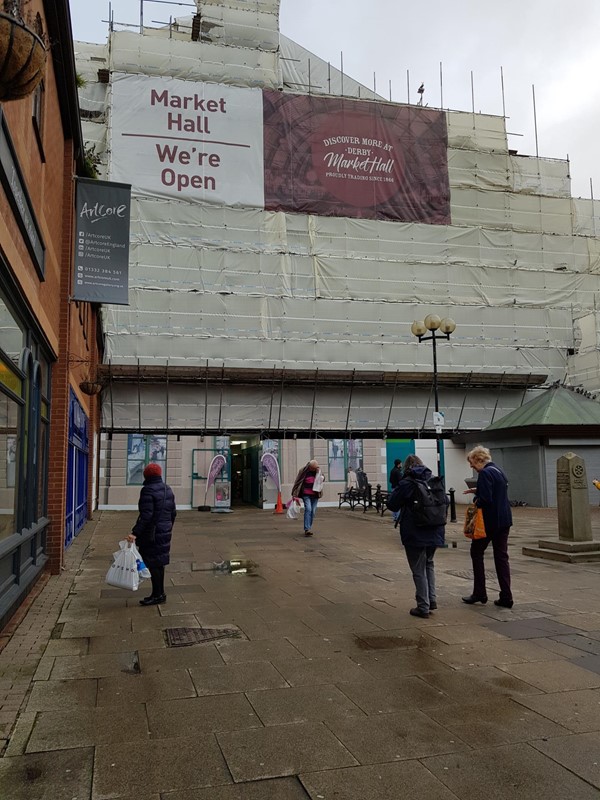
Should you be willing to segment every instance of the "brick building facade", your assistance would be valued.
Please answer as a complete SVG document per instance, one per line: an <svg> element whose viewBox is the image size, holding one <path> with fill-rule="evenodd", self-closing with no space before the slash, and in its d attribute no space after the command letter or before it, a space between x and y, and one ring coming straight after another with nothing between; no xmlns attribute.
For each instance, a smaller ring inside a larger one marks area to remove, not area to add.
<svg viewBox="0 0 600 800"><path fill-rule="evenodd" d="M95 372L99 345L97 309L89 304L70 301L72 265L75 176L85 171L68 0L34 0L26 6L27 22L35 21L35 28L49 42L43 80L30 96L0 102L0 217L4 223L0 227L0 627L10 617L45 568L56 574L62 566L64 550L91 512L93 492L92 479L93 433L98 427L97 397L83 394L79 385Z"/></svg>

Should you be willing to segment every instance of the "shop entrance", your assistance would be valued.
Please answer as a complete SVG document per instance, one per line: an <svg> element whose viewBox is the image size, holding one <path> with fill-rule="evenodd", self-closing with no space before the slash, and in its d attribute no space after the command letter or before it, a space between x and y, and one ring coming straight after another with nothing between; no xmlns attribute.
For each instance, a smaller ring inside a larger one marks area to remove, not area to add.
<svg viewBox="0 0 600 800"><path fill-rule="evenodd" d="M260 464L260 459L262 452L262 446L259 436L250 434L240 434L230 439L232 480L232 506L250 505L262 507L262 486Z"/></svg>

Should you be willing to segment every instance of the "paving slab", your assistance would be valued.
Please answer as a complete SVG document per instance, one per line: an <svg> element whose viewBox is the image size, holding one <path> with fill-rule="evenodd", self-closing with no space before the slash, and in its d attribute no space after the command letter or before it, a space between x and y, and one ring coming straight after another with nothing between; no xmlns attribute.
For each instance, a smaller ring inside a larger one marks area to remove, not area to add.
<svg viewBox="0 0 600 800"><path fill-rule="evenodd" d="M435 653L435 649L429 649L425 652L420 649L416 649L385 651L363 651L360 655L352 656L352 660L373 678L387 681L411 675L420 675L428 672L443 671L451 671L450 667L430 655Z"/></svg>
<svg viewBox="0 0 600 800"><path fill-rule="evenodd" d="M283 688L289 685L283 676L271 663L265 661L234 663L224 666L189 669L198 695L225 694L263 689Z"/></svg>
<svg viewBox="0 0 600 800"><path fill-rule="evenodd" d="M471 745L474 749L517 742L523 742L546 737L565 735L569 731L541 715L525 708L509 698L499 699L494 697L485 703L465 704L457 707L447 706L427 709L425 713L431 718Z"/></svg>
<svg viewBox="0 0 600 800"><path fill-rule="evenodd" d="M143 676L153 673L177 670L186 670L193 667L223 666L224 661L212 641L186 646L147 650L142 649L138 651L140 671Z"/></svg>
<svg viewBox="0 0 600 800"><path fill-rule="evenodd" d="M73 656L55 656L52 670L50 674L50 679L55 680L98 678L122 674L134 674L139 673L138 656L136 651L127 651L123 652L113 652L97 655Z"/></svg>
<svg viewBox="0 0 600 800"><path fill-rule="evenodd" d="M231 786L212 787L209 789L177 792L173 792L163 796L165 800L307 800L307 795L300 781L296 777L267 780L262 780L250 783L242 783Z"/></svg>
<svg viewBox="0 0 600 800"><path fill-rule="evenodd" d="M354 765L358 762L336 737L323 723L298 723L300 724L271 726L267 728L217 734L217 739L235 782L256 780L293 775L301 773Z"/></svg>
<svg viewBox="0 0 600 800"><path fill-rule="evenodd" d="M600 674L588 670L580 666L576 662L561 660L563 661L551 661L542 663L500 664L501 669L528 683L539 688L545 692L557 692L600 687Z"/></svg>
<svg viewBox="0 0 600 800"><path fill-rule="evenodd" d="M580 800L597 800L597 789L561 767L557 763L528 744L521 743L490 748L473 753L458 753L423 759L423 764L461 800L547 800L551 798L576 798Z"/></svg>
<svg viewBox="0 0 600 800"><path fill-rule="evenodd" d="M64 711L38 712L26 749L27 753L93 746L99 744L108 744L112 742L132 742L143 741L149 739L148 722L144 705L134 705L75 709Z"/></svg>
<svg viewBox="0 0 600 800"><path fill-rule="evenodd" d="M530 662L555 661L560 657L527 641L517 641L505 640L496 642L486 642L484 647L477 644L461 645L442 645L430 651L431 655L436 659L454 669L477 666L514 665Z"/></svg>
<svg viewBox="0 0 600 800"><path fill-rule="evenodd" d="M577 634L553 636L554 642L568 646L572 649L586 652L591 654L600 655L600 640L579 633ZM575 657L581 657L580 652Z"/></svg>
<svg viewBox="0 0 600 800"><path fill-rule="evenodd" d="M361 764L370 764L424 757L435 754L451 752L468 749L468 745L455 735L434 721L423 712L411 708L410 711L390 713L367 717L358 725L354 719L338 720L327 723L330 729Z"/></svg>
<svg viewBox="0 0 600 800"><path fill-rule="evenodd" d="M235 663L241 663L249 661L259 661L279 659L304 658L304 654L286 638L280 638L257 641L225 640L215 643L216 650L226 664Z"/></svg>
<svg viewBox="0 0 600 800"><path fill-rule="evenodd" d="M247 692L248 699L265 726L292 723L323 721L326 722L340 718L359 717L355 720L358 725L365 713L346 694L334 685L311 685L301 687L251 692Z"/></svg>
<svg viewBox="0 0 600 800"><path fill-rule="evenodd" d="M437 706L449 700L449 697L417 676L406 676L389 683L382 680L375 682L348 683L340 684L339 688L348 698L367 714L371 715L397 712L412 708L419 709L424 709Z"/></svg>
<svg viewBox="0 0 600 800"><path fill-rule="evenodd" d="M215 738L211 735L164 739L137 743L134 752L120 744L102 745L96 747L95 754L92 800L109 800L129 794L134 798L137 794L141 784L145 793L165 793L176 790L202 788L232 783L231 777Z"/></svg>
<svg viewBox="0 0 600 800"><path fill-rule="evenodd" d="M600 733L596 732L567 737L555 738L544 741L533 742L532 745L538 750L600 790Z"/></svg>
<svg viewBox="0 0 600 800"><path fill-rule="evenodd" d="M576 733L595 731L600 731L600 689L565 691L526 697L516 698L520 704L556 722L565 728Z"/></svg>
<svg viewBox="0 0 600 800"><path fill-rule="evenodd" d="M94 756L93 748L82 748L75 750L68 750L57 752L38 753L0 759L0 797L6 800L60 800L86 799L90 797Z"/></svg>
<svg viewBox="0 0 600 800"><path fill-rule="evenodd" d="M167 701L155 700L147 702L146 707L149 727L152 739L163 739L180 735L184 731L191 731L199 735L227 731L262 727L263 723L244 694L233 694L209 696L186 699L172 699Z"/></svg>
<svg viewBox="0 0 600 800"><path fill-rule="evenodd" d="M315 686L319 684L339 683L365 681L369 680L369 674L365 671L350 658L343 654L335 654L328 658L282 659L275 659L274 665L278 671L291 686Z"/></svg>
<svg viewBox="0 0 600 800"><path fill-rule="evenodd" d="M166 699L197 696L189 671L185 669L169 671L157 671L153 673L100 678L98 682L97 706L107 706L116 703L124 704L146 702L156 698Z"/></svg>
<svg viewBox="0 0 600 800"><path fill-rule="evenodd" d="M93 679L85 680L65 680L36 682L33 686L27 702L27 711L59 711L67 708L86 707L95 707L98 693L98 681Z"/></svg>
<svg viewBox="0 0 600 800"><path fill-rule="evenodd" d="M312 800L323 798L340 798L340 800L403 800L456 800L456 796L445 787L420 763L416 761L364 766L301 774L300 779Z"/></svg>

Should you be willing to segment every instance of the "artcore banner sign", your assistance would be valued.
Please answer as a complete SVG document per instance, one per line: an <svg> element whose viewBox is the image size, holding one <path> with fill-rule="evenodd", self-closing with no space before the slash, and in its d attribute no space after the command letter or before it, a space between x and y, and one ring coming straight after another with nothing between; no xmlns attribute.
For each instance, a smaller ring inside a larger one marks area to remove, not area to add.
<svg viewBox="0 0 600 800"><path fill-rule="evenodd" d="M223 205L262 208L313 214L450 224L446 118L444 112L426 108L335 98L293 95L280 92L142 76L116 75L113 85L112 122L112 178L131 182L135 192Z"/></svg>
<svg viewBox="0 0 600 800"><path fill-rule="evenodd" d="M74 300L128 305L128 276L131 185L97 180L78 178L76 192L74 275L72 296Z"/></svg>

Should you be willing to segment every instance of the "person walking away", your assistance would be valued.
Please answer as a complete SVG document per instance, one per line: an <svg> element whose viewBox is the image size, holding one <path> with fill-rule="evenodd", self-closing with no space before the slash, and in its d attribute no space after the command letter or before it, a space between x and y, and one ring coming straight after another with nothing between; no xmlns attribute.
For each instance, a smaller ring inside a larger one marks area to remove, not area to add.
<svg viewBox="0 0 600 800"><path fill-rule="evenodd" d="M292 497L297 497L301 498L304 504L304 530L305 536L313 536L312 526L317 507L318 500L322 493L321 489L324 479L317 461L313 459L298 472L292 490Z"/></svg>
<svg viewBox="0 0 600 800"><path fill-rule="evenodd" d="M487 602L484 560L484 554L491 540L497 578L500 588L499 599L494 601L495 606L512 608L513 601L508 551L508 538L512 522L512 514L507 492L508 480L505 474L492 460L490 450L482 446L476 446L467 455L468 464L478 473L476 489L466 489L464 494L475 493L474 502L482 510L486 537L471 541L470 553L472 561L474 582L472 594L462 598L463 602L470 604Z"/></svg>
<svg viewBox="0 0 600 800"><path fill-rule="evenodd" d="M393 468L390 472L389 479L390 486L392 491L397 487L402 477L402 463L400 459L395 459ZM392 512L392 518L395 526L397 521L399 517L399 512Z"/></svg>
<svg viewBox="0 0 600 800"><path fill-rule="evenodd" d="M418 482L429 482L432 477L432 471L425 466L419 457L411 454L405 459L403 476L395 490L394 496L400 504L399 517L400 536L415 585L417 607L409 610L411 615L429 619L430 612L437 610L437 602L434 563L434 556L437 548L445 544L445 522L447 506L444 492L440 506L436 508L432 517L436 517L439 521L424 526L422 516L418 509L418 500L420 493Z"/></svg>
<svg viewBox="0 0 600 800"><path fill-rule="evenodd" d="M138 503L139 515L131 534L127 537L128 541L135 542L145 563L151 573L152 590L151 594L138 602L144 606L166 603L164 584L165 568L170 559L170 550L173 525L176 517L176 506L173 490L162 480L162 471L160 465L154 462L147 465L143 471L144 481Z"/></svg>

